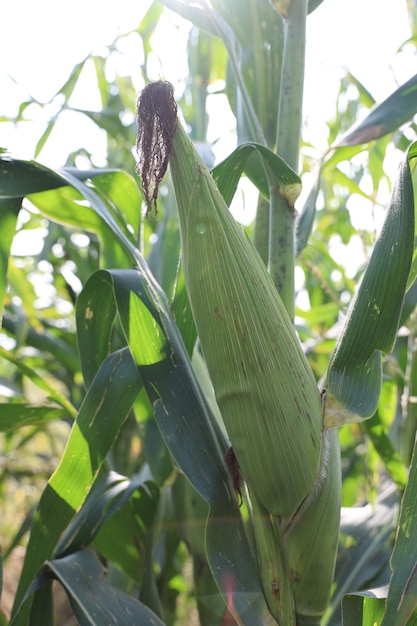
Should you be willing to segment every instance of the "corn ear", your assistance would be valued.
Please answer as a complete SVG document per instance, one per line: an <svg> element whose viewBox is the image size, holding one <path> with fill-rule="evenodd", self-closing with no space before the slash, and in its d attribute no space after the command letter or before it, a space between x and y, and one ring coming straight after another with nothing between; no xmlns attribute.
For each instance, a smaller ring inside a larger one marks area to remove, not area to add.
<svg viewBox="0 0 417 626"><path fill-rule="evenodd" d="M314 378L284 306L260 256L231 215L209 172L199 157L182 127L179 123L172 138L170 166L178 207L185 283L204 355L212 381L220 411L243 477L250 485L265 508L272 515L291 517L314 486L320 463L322 419L321 399ZM164 103L156 115L163 115L163 111L172 108Z"/></svg>
<svg viewBox="0 0 417 626"><path fill-rule="evenodd" d="M328 607L333 579L338 542L340 521L341 491L341 468L338 430L334 428L325 432L323 436L324 441L321 468L316 487L291 521L284 534L284 541L290 578L292 579L297 615L297 623L319 624L324 613Z"/></svg>
<svg viewBox="0 0 417 626"><path fill-rule="evenodd" d="M260 257L235 222L207 170L200 160L182 128L178 126L173 142L173 151L170 163L178 204L185 280L196 325L220 410L243 476L251 485L266 509L274 515L291 516L313 486L319 465L322 418L320 396L315 382L285 309Z"/></svg>

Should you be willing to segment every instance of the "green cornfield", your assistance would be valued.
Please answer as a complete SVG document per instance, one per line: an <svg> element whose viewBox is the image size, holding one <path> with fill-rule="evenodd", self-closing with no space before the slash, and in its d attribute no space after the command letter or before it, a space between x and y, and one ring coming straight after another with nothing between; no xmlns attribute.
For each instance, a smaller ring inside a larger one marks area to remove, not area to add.
<svg viewBox="0 0 417 626"><path fill-rule="evenodd" d="M344 72L318 147L312 144L308 131L306 32L312 14L319 21L325 0L164 0L152 2L132 34L143 52L139 79L113 72L128 32L76 65L53 99L42 103L28 96L14 116L1 115L0 124L25 132L28 111L36 110L45 123L31 159L19 157L11 144L0 147L0 300L3 308L0 335L0 626L147 626L403 626L417 624L417 459L414 451L417 426L416 206L417 184L417 73L378 102L354 74ZM44 165L42 155L68 111L89 120L105 137L105 165L98 167L94 155L80 145L60 168ZM174 85L153 71L155 34L165 18L183 19L189 73ZM71 98L88 71L94 78L100 110L79 109ZM227 155L217 158L222 138L209 142L216 116L233 118ZM398 0L409 16L410 36L403 48L416 61L417 3ZM39 244L37 253L27 252L22 242L34 238ZM387 174L389 160L398 159L397 176ZM355 227L356 206L367 226ZM377 32L369 28L369 47Z"/></svg>

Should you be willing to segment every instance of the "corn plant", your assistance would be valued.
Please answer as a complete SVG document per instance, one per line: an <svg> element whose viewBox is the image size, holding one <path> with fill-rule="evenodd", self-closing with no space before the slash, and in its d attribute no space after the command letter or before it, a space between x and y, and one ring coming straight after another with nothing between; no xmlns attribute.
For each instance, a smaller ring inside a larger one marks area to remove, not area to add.
<svg viewBox="0 0 417 626"><path fill-rule="evenodd" d="M5 550L5 564L15 546L30 529L10 624L54 624L54 581L61 583L79 624L181 624L224 625L405 624L415 624L417 601L414 579L416 551L414 374L415 370L415 184L417 147L398 129L416 113L415 76L369 112L363 121L333 138L302 208L298 204L303 175L302 122L305 29L308 16L321 2L302 0L244 2L165 0L163 4L193 22L189 51L191 81L188 96L179 100L194 141L205 142L207 85L213 73L225 79L225 90L236 117L238 147L210 172L183 126L172 85L165 81L151 82L138 94L135 125L124 127L106 84L104 60L94 58L104 112L87 116L113 132L118 144L106 169L77 169L72 162L57 171L2 151L0 165L0 295L3 307L2 375L12 398L1 402L0 423L7 455L25 446L58 422L64 429L65 443L32 511ZM333 226L321 226L327 211L317 211L321 197L330 203L337 184L361 194L359 182L344 176L340 164L366 150L380 176L383 151L392 132L404 153L383 226L357 285L337 266L350 302L342 324L338 317L341 299L335 298L330 273L336 269L323 238ZM70 302L75 324L62 330L58 299L39 316L27 271L10 252L24 201L32 228L46 218L50 224L42 255L54 261L51 271L59 295ZM260 191L255 220L245 231L228 210L243 175ZM311 305L304 327L299 323L294 276L297 262L311 275L309 290ZM58 258L49 252L57 242L74 262L81 287L76 295ZM154 2L139 30L145 43L163 8ZM358 450L368 440L369 477L350 486L363 458ZM123 108L134 111L136 95L132 84L119 85ZM61 91L66 107L83 65L79 65ZM366 489L370 506L353 507ZM39 152L53 129L53 119L38 144ZM88 247L76 246L76 234L88 237ZM198 618L188 612L192 597ZM27 383L39 391L30 399ZM370 95L357 83L361 99ZM137 149L136 177L132 146Z"/></svg>

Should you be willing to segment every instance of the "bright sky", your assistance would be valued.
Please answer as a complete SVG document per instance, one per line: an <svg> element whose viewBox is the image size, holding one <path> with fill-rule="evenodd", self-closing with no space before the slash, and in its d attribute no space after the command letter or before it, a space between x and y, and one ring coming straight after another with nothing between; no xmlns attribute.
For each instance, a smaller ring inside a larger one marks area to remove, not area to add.
<svg viewBox="0 0 417 626"><path fill-rule="evenodd" d="M0 27L0 116L15 116L20 104L28 100L28 94L46 103L64 84L73 68L91 52L100 53L119 35L136 30L150 4L150 0L74 0L66 4L53 0L11 0L3 3ZM308 18L305 94L306 139L318 148L317 157L327 148L327 128L323 123L334 114L335 100L340 80L348 68L380 102L417 72L417 59L415 46L410 45L397 55L398 49L410 36L405 0L324 0L323 4ZM92 122L77 114L68 112L62 116L37 160L51 167L58 167L65 163L68 154L85 148L93 153L96 166L104 165L105 135ZM167 11L158 35L152 42L155 53L151 70L153 80L163 77L176 85L187 76L185 45L189 25ZM58 110L56 104L43 111L35 105L26 109L27 122L15 126L0 123L0 146L23 158L33 158L36 144L45 129L46 120ZM120 75L130 75L138 91L142 88L140 66L143 62L140 38L133 34L124 40L113 69ZM233 118L227 106L215 104L216 108L209 129L209 142L222 137L214 150L219 161L234 149ZM100 107L93 70L87 67L70 102L75 107L96 110ZM246 179L242 179L243 196L236 195L233 207L245 222L253 211L253 189ZM352 222L356 228L367 228L372 218L369 202L359 197L354 197L354 207L350 207ZM394 180L402 155L397 151L386 168L390 179ZM343 258L362 262L362 246L359 250L342 250ZM303 195L308 192L308 176L304 181ZM31 242L25 241L22 248L28 253Z"/></svg>
<svg viewBox="0 0 417 626"><path fill-rule="evenodd" d="M54 0L22 0L4 3L0 26L0 73L1 115L13 115L29 93L40 100L50 99L66 80L72 68L90 52L99 50L113 41L117 35L136 29L150 2L146 0L75 0L65 5ZM320 128L320 121L333 112L335 89L344 68L349 68L365 85L377 99L383 99L398 85L417 72L417 60L412 51L395 56L397 49L410 36L405 0L324 0L323 4L309 18L306 79L306 115L310 125ZM68 118L55 130L39 160L50 166L60 166L70 151L80 149L88 142L96 147L99 153L105 137L89 123L77 117ZM164 31L154 45L161 59L164 77L175 84L186 70L183 48L186 26L181 27L175 15L166 16ZM17 130L0 124L0 145L24 157L32 157L35 144L42 132L45 121L37 108L27 112L34 119ZM117 71L137 77L138 90L140 86L138 69L142 53L139 39L133 36L126 42L118 61ZM99 106L97 98L90 86L94 77L86 74L72 101L72 105L94 109ZM225 127L215 129L216 136L230 129L231 119L225 116L223 120ZM164 45L169 36L170 42L169 53ZM156 64L155 75L157 79L160 68Z"/></svg>

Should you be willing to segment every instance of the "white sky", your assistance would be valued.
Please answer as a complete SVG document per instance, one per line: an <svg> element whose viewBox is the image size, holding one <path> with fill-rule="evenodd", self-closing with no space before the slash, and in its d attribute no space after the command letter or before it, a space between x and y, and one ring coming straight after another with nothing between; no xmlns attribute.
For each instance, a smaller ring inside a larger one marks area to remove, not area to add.
<svg viewBox="0 0 417 626"><path fill-rule="evenodd" d="M4 3L0 25L0 115L12 115L28 93L41 100L50 99L66 80L72 68L90 52L99 50L114 40L117 35L135 29L149 4L149 0L75 0L65 4L52 0L21 0ZM410 36L405 0L325 0L309 18L308 26L305 111L308 122L320 132L320 122L333 113L335 92L344 68L349 68L365 85L377 99L383 99L398 85L417 73L417 58L414 51L395 56L397 49ZM86 141L96 145L98 153L105 137L92 124L77 117L66 119L66 127L57 128L38 160L50 166L60 166L70 151L83 148ZM166 18L167 29L155 46L161 58L164 77L174 83L185 74L184 59L181 55L185 29L178 28L177 17L172 15ZM24 157L32 157L35 144L45 126L38 108L31 111L34 120L17 130L0 123L0 145ZM140 41L133 37L120 57L118 70L139 76L138 67L141 57ZM89 81L94 77L86 75L71 103L78 106L95 109L100 105ZM223 116L224 128L219 127L212 132L217 136L230 129L230 117ZM164 43L169 35L172 39L169 53L164 50ZM19 87L7 77L12 77Z"/></svg>

